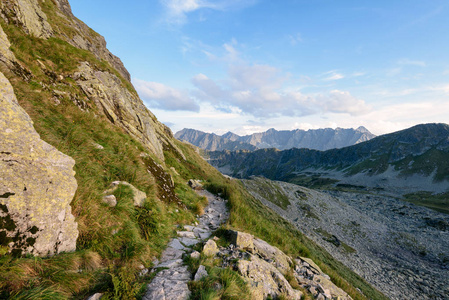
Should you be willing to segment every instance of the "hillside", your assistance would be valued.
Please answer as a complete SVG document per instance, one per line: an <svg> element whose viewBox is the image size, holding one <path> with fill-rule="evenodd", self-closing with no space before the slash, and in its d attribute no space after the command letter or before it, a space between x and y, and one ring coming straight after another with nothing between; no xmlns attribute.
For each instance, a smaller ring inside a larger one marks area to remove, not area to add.
<svg viewBox="0 0 449 300"><path fill-rule="evenodd" d="M386 299L382 294L287 222L250 195L239 181L226 178L201 158L191 146L177 141L172 134L144 105L130 82L130 76L119 59L107 50L105 39L75 17L67 0L9 0L0 3L0 178L0 299L85 299L99 292L106 299L141 299L147 292L147 286L163 268L153 268L169 242L181 229L197 222L197 215L203 215L208 199L194 192L187 182L191 179L200 180L206 189L228 200L229 218L213 235L219 235L228 229L244 231L271 244L295 259L301 256L311 258L328 278L355 299ZM230 268L217 272L212 261L207 267L210 274L199 284L190 283L193 295L213 297L231 292L230 300L251 297L240 273ZM292 276L289 285L301 288ZM310 298L311 292L303 290L304 295ZM296 267L291 265L284 277ZM217 286L212 292L207 286ZM235 292L237 282L241 288Z"/></svg>
<svg viewBox="0 0 449 300"><path fill-rule="evenodd" d="M360 188L368 188L386 191L395 195L401 195L420 191L424 191L440 193L447 192L449 187L449 175L447 162L449 157L449 126L445 124L423 124L404 130L384 135L362 143L340 149L333 149L325 151L320 151L305 149L293 149L281 151L273 149L265 149L252 152L247 151L231 152L210 152L210 161L224 172L235 177L246 178L252 175L262 175L271 179L286 181L314 187L325 185L331 186L340 185L347 185Z"/></svg>
<svg viewBox="0 0 449 300"><path fill-rule="evenodd" d="M231 132L229 132L221 136L215 134L211 134L192 129L184 129L176 133L175 137L180 140L188 142L203 149L213 151L234 150L251 150L267 148L275 148L280 150L284 150L294 148L305 148L319 150L326 150L336 148L341 148L363 142L376 137L364 127L360 127L356 129L331 128L311 130L302 130L298 129L289 131L285 130L281 131L270 129L268 131L244 136L239 136Z"/></svg>
<svg viewBox="0 0 449 300"><path fill-rule="evenodd" d="M325 248L341 261L355 270L392 299L444 299L449 291L449 286L440 278L449 278L449 254L446 250L448 246L449 240L441 237L447 235L449 228L449 215L440 213L389 197L358 192L318 191L283 182L254 177L243 182L251 194L302 230L307 236Z"/></svg>

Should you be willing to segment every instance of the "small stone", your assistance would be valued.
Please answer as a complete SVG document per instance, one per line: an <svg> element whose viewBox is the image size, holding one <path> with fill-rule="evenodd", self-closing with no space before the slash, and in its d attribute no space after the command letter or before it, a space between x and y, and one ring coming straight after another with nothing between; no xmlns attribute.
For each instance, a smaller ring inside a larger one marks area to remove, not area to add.
<svg viewBox="0 0 449 300"><path fill-rule="evenodd" d="M326 300L326 297L324 295L320 293L316 298L318 300Z"/></svg>
<svg viewBox="0 0 449 300"><path fill-rule="evenodd" d="M194 277L194 281L196 281L200 280L204 277L208 276L208 274L204 266L202 265L200 265Z"/></svg>
<svg viewBox="0 0 449 300"><path fill-rule="evenodd" d="M211 234L212 233L208 232L200 233L202 232L198 233L200 239L205 240L209 238Z"/></svg>
<svg viewBox="0 0 449 300"><path fill-rule="evenodd" d="M108 195L103 197L102 202L106 204L111 207L115 207L117 204L117 200L115 196L116 195Z"/></svg>
<svg viewBox="0 0 449 300"><path fill-rule="evenodd" d="M184 237L180 239L180 242L184 245L188 247L195 245L199 242L196 238L188 238Z"/></svg>
<svg viewBox="0 0 449 300"><path fill-rule="evenodd" d="M98 300L102 298L103 294L104 293L95 293L95 294L87 298L87 300Z"/></svg>
<svg viewBox="0 0 449 300"><path fill-rule="evenodd" d="M195 259L199 259L200 257L200 253L197 251L195 251L191 253L190 256L191 258Z"/></svg>
<svg viewBox="0 0 449 300"><path fill-rule="evenodd" d="M195 234L193 232L189 231L177 231L178 238L179 237L194 238L196 238Z"/></svg>
<svg viewBox="0 0 449 300"><path fill-rule="evenodd" d="M219 250L215 242L211 239L207 241L203 248L203 249L202 253L206 256L213 256L219 252Z"/></svg>
<svg viewBox="0 0 449 300"><path fill-rule="evenodd" d="M96 143L93 143L93 146L97 149L102 150L105 148L101 145Z"/></svg>
<svg viewBox="0 0 449 300"><path fill-rule="evenodd" d="M168 245L169 247L179 250L184 250L185 248L178 239L173 239Z"/></svg>
<svg viewBox="0 0 449 300"><path fill-rule="evenodd" d="M196 227L189 225L184 225L184 229L187 231L194 231L194 228Z"/></svg>
<svg viewBox="0 0 449 300"><path fill-rule="evenodd" d="M199 180L190 179L188 182L188 184L192 189L197 190L201 190L203 189L203 185L201 184Z"/></svg>

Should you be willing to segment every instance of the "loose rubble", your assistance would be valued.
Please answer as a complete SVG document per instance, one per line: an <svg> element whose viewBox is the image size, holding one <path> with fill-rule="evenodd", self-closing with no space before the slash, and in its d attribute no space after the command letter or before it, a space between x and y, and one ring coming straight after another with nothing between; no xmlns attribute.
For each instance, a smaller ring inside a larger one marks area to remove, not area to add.
<svg viewBox="0 0 449 300"><path fill-rule="evenodd" d="M379 195L351 193L333 191L329 192L316 191L283 182L275 182L281 192L287 196L291 205L285 210L264 198L263 193L257 192L257 182L263 179L258 178L254 180L242 180L246 187L260 201L294 224L307 236L323 247L337 259L363 277L371 284L391 299L447 299L449 294L449 250L449 231L447 227L449 216L393 198Z"/></svg>

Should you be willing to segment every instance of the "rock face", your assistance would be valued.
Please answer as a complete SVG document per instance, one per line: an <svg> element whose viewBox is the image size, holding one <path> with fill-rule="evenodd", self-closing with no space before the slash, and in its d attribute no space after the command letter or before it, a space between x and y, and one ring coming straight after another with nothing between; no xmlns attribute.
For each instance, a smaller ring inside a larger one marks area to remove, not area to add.
<svg viewBox="0 0 449 300"><path fill-rule="evenodd" d="M1 246L18 255L28 253L36 255L51 255L56 253L75 250L78 234L77 225L72 214L70 205L77 187L73 169L74 160L40 139L38 133L34 130L32 121L22 108L18 104L11 85L4 75L0 72L0 216L0 240Z"/></svg>
<svg viewBox="0 0 449 300"><path fill-rule="evenodd" d="M154 115L146 108L141 100L122 85L120 79L114 75L107 72L97 71L93 70L87 62L83 62L73 77L77 83L83 90L89 99L93 101L108 118L111 122L123 128L131 135L150 148L159 158L163 159L163 153L162 144L157 137L164 136L161 133L157 134L157 129L162 130L161 126ZM169 143L167 138L166 142Z"/></svg>
<svg viewBox="0 0 449 300"><path fill-rule="evenodd" d="M268 131L244 136L239 136L231 132L229 132L221 136L207 133L192 129L184 129L176 133L175 137L181 140L186 141L205 150L216 151L231 150L229 151L242 150L253 150L265 148L275 148L282 150L293 148L306 148L320 150L326 150L334 148L340 148L360 143L376 137L364 127L360 127L356 129L347 129L339 128L333 129L329 128L312 130L304 130L278 131L274 129L269 129Z"/></svg>
<svg viewBox="0 0 449 300"><path fill-rule="evenodd" d="M0 2L0 8L3 18L8 21L23 28L23 30L29 34L39 38L49 38L54 31L48 22L46 14L42 10L37 0L8 0Z"/></svg>

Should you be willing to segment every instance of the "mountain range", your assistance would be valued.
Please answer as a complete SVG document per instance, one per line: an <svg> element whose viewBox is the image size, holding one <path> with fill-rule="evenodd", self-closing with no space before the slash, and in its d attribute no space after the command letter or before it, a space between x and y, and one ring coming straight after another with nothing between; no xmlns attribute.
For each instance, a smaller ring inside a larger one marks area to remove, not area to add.
<svg viewBox="0 0 449 300"><path fill-rule="evenodd" d="M336 148L341 148L357 144L371 139L376 136L362 126L356 129L348 128L350 129L338 128L334 129L328 128L322 129L304 130L298 129L289 131L285 130L278 131L272 128L264 132L242 136L229 132L221 136L213 133L207 133L193 129L184 129L176 133L175 136L179 140L188 142L196 146L206 150L215 151L229 150L233 151L238 150L250 150L252 151L257 149L272 148L283 150L294 148L305 148L319 150L326 150Z"/></svg>
<svg viewBox="0 0 449 300"><path fill-rule="evenodd" d="M401 194L414 191L421 191L444 192L448 190L449 170L449 124L422 124L400 131L376 137L368 141L344 148L322 151L307 149L291 149L282 151L275 149L262 149L255 151L244 150L233 152L229 151L213 152L209 153L211 163L217 167L223 172L239 178L247 178L253 175L261 175L271 179L299 183L303 183L299 179L306 175L312 175L326 181L335 183L357 185L384 189Z"/></svg>

